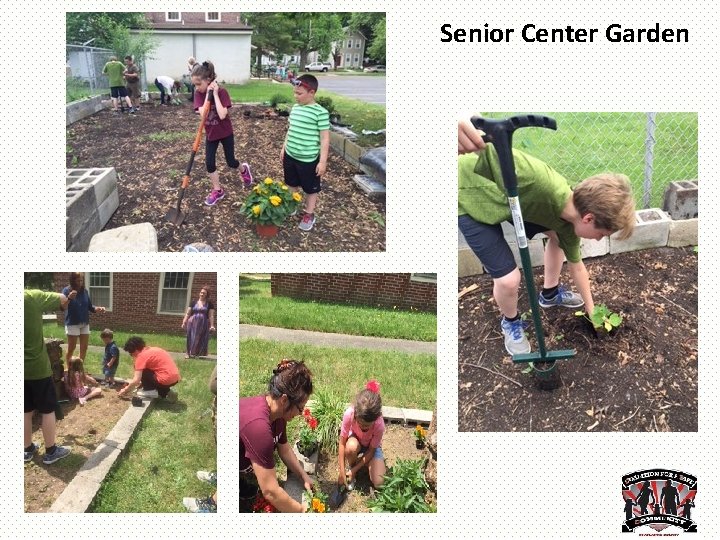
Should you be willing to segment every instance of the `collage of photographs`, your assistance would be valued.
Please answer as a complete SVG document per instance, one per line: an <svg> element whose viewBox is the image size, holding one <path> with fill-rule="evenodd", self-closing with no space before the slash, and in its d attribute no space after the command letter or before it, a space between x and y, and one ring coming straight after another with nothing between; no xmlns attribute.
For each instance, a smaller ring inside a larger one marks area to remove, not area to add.
<svg viewBox="0 0 720 540"><path fill-rule="evenodd" d="M418 253L413 264L393 265L394 183L386 168L386 89L404 68L386 61L386 12L117 12L66 12L66 245L59 267L24 272L24 513L441 513L453 504L441 486L462 484L444 471L447 435L534 432L698 432L698 112L548 112L476 111L457 121L457 273L440 272L427 253ZM631 481L616 496L628 527L648 515L690 523L697 485L659 478ZM278 252L306 261L328 253L381 255L376 272L349 272L355 265L298 264L292 273L271 263ZM456 359L438 359L442 283L457 291ZM218 427L237 422L239 437L232 450L235 469L222 468ZM441 409L439 369L452 373L458 409ZM134 253L153 263L136 271L117 271L112 257ZM229 253L268 261L267 265L213 264ZM238 402L237 418L223 414L223 394ZM240 380L222 381L231 364ZM458 422L438 426L438 417Z"/></svg>

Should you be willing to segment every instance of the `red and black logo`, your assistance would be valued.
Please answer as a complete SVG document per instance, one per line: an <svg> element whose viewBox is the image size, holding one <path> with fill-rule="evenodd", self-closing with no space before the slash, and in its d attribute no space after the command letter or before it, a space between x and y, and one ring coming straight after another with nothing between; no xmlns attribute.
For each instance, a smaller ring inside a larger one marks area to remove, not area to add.
<svg viewBox="0 0 720 540"><path fill-rule="evenodd" d="M625 504L625 520L622 526L622 532L632 532L637 528L646 525L659 532L671 526L680 527L686 532L697 532L697 524L691 520L691 509L695 507L695 501L697 490L697 477L680 471L661 469L649 469L628 474L622 477L622 493Z"/></svg>

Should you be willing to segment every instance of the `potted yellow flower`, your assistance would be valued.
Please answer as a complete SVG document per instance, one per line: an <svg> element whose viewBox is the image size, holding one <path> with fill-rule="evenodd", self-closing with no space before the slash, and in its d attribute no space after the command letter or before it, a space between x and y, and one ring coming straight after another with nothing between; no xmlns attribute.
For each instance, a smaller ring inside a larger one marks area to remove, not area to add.
<svg viewBox="0 0 720 540"><path fill-rule="evenodd" d="M244 202L241 211L251 222L255 223L257 234L262 237L271 237L277 234L279 226L295 211L302 200L302 196L296 192L292 192L287 185L280 181L276 181L270 178L265 178L265 180L255 186Z"/></svg>

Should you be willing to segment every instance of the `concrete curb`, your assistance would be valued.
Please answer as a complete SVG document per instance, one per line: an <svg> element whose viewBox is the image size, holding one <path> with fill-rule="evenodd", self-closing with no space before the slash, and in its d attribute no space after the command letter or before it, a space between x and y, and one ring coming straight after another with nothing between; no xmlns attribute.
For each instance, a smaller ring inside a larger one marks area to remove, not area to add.
<svg viewBox="0 0 720 540"><path fill-rule="evenodd" d="M152 400L144 400L141 407L130 406L102 443L98 446L65 489L48 510L51 513L85 513L92 503L105 477L127 445L138 424L150 407Z"/></svg>

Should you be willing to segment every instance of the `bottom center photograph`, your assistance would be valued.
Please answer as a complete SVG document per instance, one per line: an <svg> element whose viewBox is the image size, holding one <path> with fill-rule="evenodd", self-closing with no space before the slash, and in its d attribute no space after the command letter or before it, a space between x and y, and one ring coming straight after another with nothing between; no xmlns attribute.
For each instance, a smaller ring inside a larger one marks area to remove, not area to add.
<svg viewBox="0 0 720 540"><path fill-rule="evenodd" d="M436 401L437 391L437 314L436 273L276 273L239 275L240 346L239 425L240 513L323 512L436 512L437 474Z"/></svg>

